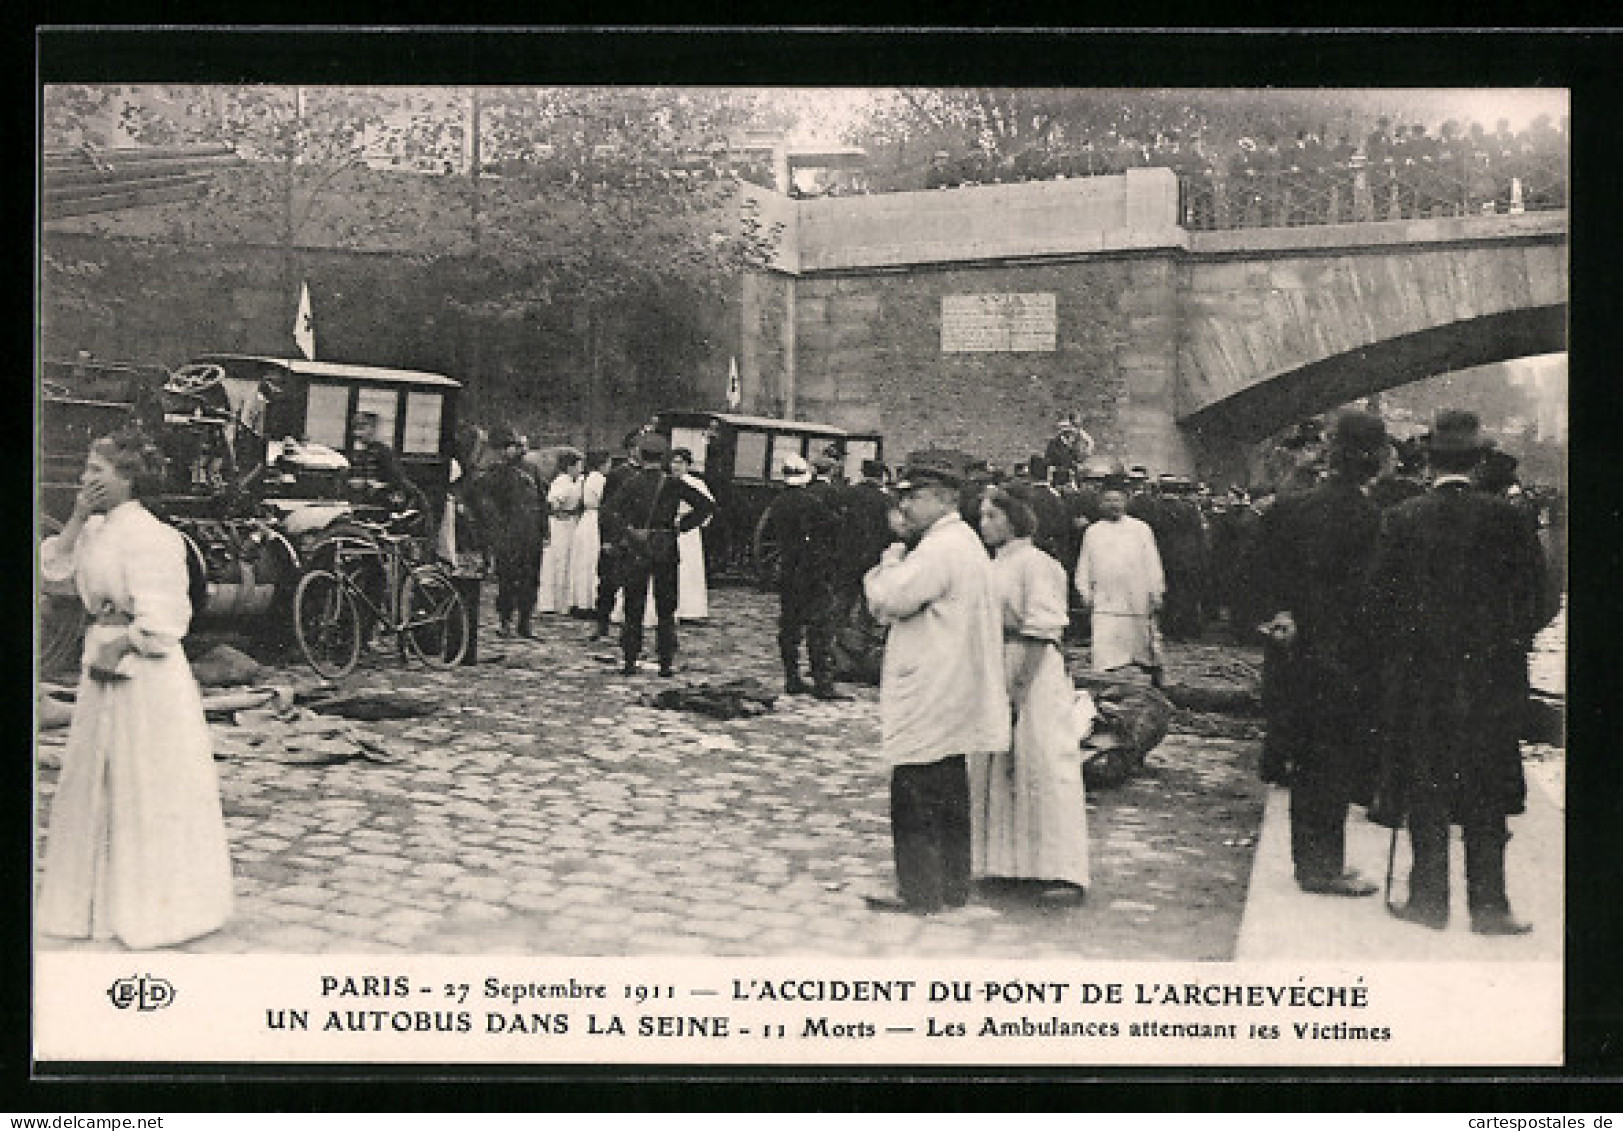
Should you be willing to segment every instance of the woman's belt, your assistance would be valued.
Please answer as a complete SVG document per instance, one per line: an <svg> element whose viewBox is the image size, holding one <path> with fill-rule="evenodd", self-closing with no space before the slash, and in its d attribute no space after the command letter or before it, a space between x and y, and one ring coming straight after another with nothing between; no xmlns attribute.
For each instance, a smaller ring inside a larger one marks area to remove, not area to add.
<svg viewBox="0 0 1623 1131"><path fill-rule="evenodd" d="M92 624L99 626L127 627L133 623L133 615L116 610L104 610L90 614L90 620Z"/></svg>
<svg viewBox="0 0 1623 1131"><path fill-rule="evenodd" d="M1005 641L1019 640L1044 645L1052 645L1059 648L1059 642L1047 637L1039 637L1027 635L1016 630L1005 629L1003 634Z"/></svg>

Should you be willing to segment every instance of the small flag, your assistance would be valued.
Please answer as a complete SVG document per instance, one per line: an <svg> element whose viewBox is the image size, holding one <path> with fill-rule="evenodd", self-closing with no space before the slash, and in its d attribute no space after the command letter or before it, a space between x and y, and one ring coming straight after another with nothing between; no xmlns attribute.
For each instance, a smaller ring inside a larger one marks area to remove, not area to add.
<svg viewBox="0 0 1623 1131"><path fill-rule="evenodd" d="M729 407L735 411L741 406L742 398L740 378L735 357L730 358L727 392L727 402Z"/></svg>
<svg viewBox="0 0 1623 1131"><path fill-rule="evenodd" d="M315 360L315 341L309 289L307 283L301 283L301 292L294 330L294 341L307 360Z"/></svg>

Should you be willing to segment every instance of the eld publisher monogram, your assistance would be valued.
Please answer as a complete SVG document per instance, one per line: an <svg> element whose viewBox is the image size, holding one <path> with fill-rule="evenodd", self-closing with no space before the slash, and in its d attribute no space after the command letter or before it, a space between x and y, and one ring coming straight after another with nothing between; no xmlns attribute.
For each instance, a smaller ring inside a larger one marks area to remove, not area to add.
<svg viewBox="0 0 1623 1131"><path fill-rule="evenodd" d="M107 991L112 1004L121 1010L133 1007L140 1011L153 1011L171 1006L177 993L168 981L148 975L139 975L115 980Z"/></svg>

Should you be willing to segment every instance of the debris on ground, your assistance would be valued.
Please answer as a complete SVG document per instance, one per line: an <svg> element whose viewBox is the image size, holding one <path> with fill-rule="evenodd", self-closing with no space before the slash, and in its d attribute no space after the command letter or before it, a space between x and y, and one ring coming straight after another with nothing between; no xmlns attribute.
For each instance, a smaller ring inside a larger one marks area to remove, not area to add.
<svg viewBox="0 0 1623 1131"><path fill-rule="evenodd" d="M1089 789L1111 788L1119 786L1142 770L1148 754L1167 736L1174 709L1164 694L1148 682L1148 677L1112 675L1085 675L1077 678L1090 696L1097 714L1091 733L1082 743L1084 782Z"/></svg>
<svg viewBox="0 0 1623 1131"><path fill-rule="evenodd" d="M247 687L236 690L207 692L202 697L205 716L213 720L227 719L243 710L276 706L286 707L294 704L296 691L291 685L268 685L256 687Z"/></svg>
<svg viewBox="0 0 1623 1131"><path fill-rule="evenodd" d="M662 709L694 711L714 718L727 719L755 717L772 711L776 696L759 681L751 677L717 683L698 683L662 690L644 698L645 704Z"/></svg>
<svg viewBox="0 0 1623 1131"><path fill-rule="evenodd" d="M326 764L361 759L384 763L399 762L399 756L388 749L379 737L352 723L324 717L307 708L288 705L238 710L233 717L234 727L218 725L211 728L215 745L215 759L232 760L256 759L295 764Z"/></svg>
<svg viewBox="0 0 1623 1131"><path fill-rule="evenodd" d="M323 715L334 715L358 721L376 721L418 718L435 714L439 709L438 701L418 695L382 692L328 693L313 691L300 696L299 702L313 711Z"/></svg>
<svg viewBox="0 0 1623 1131"><path fill-rule="evenodd" d="M39 729L43 730L68 726L71 722L76 695L74 688L61 685L42 682L39 686L36 715Z"/></svg>
<svg viewBox="0 0 1623 1131"><path fill-rule="evenodd" d="M194 678L202 687L223 687L253 684L261 680L265 670L263 665L246 654L226 644L219 644L190 662Z"/></svg>

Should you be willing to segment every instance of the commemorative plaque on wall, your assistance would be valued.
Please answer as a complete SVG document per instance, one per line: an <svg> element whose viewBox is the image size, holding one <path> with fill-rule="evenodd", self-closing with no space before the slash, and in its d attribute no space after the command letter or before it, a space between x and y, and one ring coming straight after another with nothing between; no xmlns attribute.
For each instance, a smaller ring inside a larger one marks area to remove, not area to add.
<svg viewBox="0 0 1623 1131"><path fill-rule="evenodd" d="M941 352L1053 352L1056 348L1056 295L1052 292L964 294L943 296L941 308Z"/></svg>

